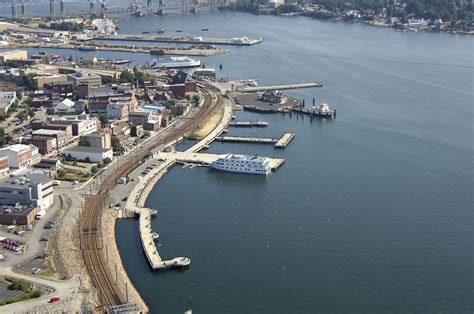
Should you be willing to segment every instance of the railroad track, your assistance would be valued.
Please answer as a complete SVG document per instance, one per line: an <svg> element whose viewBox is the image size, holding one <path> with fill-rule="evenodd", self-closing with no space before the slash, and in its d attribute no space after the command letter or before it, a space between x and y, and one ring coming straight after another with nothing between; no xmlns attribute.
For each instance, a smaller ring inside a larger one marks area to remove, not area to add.
<svg viewBox="0 0 474 314"><path fill-rule="evenodd" d="M126 176L137 167L150 151L158 147L172 142L176 139L193 130L195 126L203 123L208 116L221 104L222 99L219 95L214 103L213 96L206 90L209 89L216 91L213 87L198 84L198 89L201 91L204 98L204 105L191 114L190 118L184 119L180 124L175 126L176 130L164 130L162 136L145 144L137 155L132 154L120 165L102 181L97 194L86 197L84 210L81 219L81 232L80 239L82 254L85 264L94 285L97 289L98 296L103 309L110 309L110 307L128 302L123 296L119 287L112 279L112 275L106 267L106 257L104 253L101 226L102 209L106 206L108 191L114 187L118 179Z"/></svg>

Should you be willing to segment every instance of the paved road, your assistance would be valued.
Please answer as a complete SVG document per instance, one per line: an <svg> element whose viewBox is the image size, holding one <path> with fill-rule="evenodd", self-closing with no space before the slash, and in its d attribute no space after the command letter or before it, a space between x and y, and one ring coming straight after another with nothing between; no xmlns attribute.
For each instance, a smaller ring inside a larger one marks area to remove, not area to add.
<svg viewBox="0 0 474 314"><path fill-rule="evenodd" d="M0 275L13 277L22 279L42 285L46 286L54 290L53 292L36 299L29 300L2 306L0 310L3 313L14 313L25 312L32 309L37 306L46 304L52 296L58 297L62 300L76 293L80 286L80 279L76 276L71 279L66 281L52 280L20 274L12 272L10 268L5 268L0 270Z"/></svg>

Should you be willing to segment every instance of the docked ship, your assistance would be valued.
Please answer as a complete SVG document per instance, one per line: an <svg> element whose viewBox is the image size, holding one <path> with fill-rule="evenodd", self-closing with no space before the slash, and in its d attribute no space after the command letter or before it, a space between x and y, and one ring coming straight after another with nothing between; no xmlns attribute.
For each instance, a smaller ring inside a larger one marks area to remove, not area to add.
<svg viewBox="0 0 474 314"><path fill-rule="evenodd" d="M186 56L183 57L171 57L167 60L163 59L153 59L153 63L151 65L152 68L183 68L198 67L202 64L200 60L190 58Z"/></svg>
<svg viewBox="0 0 474 314"><path fill-rule="evenodd" d="M215 169L224 171L233 172L253 174L266 175L271 172L271 168L270 163L271 159L267 157L243 155L229 154L223 154L218 159L211 163L211 167Z"/></svg>
<svg viewBox="0 0 474 314"><path fill-rule="evenodd" d="M335 111L330 108L328 104L324 103L320 105L316 105L311 108L311 113L314 115L325 117L333 117Z"/></svg>

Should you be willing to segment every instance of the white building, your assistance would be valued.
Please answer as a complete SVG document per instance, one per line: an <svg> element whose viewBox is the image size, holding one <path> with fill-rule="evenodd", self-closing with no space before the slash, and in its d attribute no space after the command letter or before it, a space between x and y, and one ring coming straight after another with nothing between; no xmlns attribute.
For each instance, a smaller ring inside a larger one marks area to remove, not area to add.
<svg viewBox="0 0 474 314"><path fill-rule="evenodd" d="M10 107L17 98L16 97L16 92L14 91L3 91L5 92L0 92L0 116L5 116L7 113Z"/></svg>
<svg viewBox="0 0 474 314"><path fill-rule="evenodd" d="M14 205L18 203L24 205L34 205L39 207L44 210L54 204L54 196L52 180L47 174L31 173L29 174L15 176L4 182L0 182L0 204L9 205Z"/></svg>
<svg viewBox="0 0 474 314"><path fill-rule="evenodd" d="M32 153L30 145L19 144L15 144L2 149L0 149L0 156L9 156L8 164L10 168L14 168L19 169L25 168L31 165L32 161Z"/></svg>
<svg viewBox="0 0 474 314"><path fill-rule="evenodd" d="M92 163L96 163L101 162L106 158L113 159L113 150L111 149L92 147L78 146L73 148L72 148L65 151L64 154L66 157L81 161L88 161Z"/></svg>

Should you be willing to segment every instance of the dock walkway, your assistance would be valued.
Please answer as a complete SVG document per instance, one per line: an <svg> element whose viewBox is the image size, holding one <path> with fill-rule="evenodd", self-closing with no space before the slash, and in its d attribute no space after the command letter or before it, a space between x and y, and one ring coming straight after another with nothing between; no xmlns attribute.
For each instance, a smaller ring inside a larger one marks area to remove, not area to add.
<svg viewBox="0 0 474 314"><path fill-rule="evenodd" d="M281 90L294 89L309 88L320 87L324 86L320 83L316 82L311 82L307 83L288 84L282 85L270 85L264 86L248 87L244 87L237 90L240 92L248 93L252 92L256 92L268 90Z"/></svg>
<svg viewBox="0 0 474 314"><path fill-rule="evenodd" d="M229 123L229 126L238 127L264 127L268 126L268 123L264 121L233 121Z"/></svg>
<svg viewBox="0 0 474 314"><path fill-rule="evenodd" d="M216 141L227 142L248 143L269 144L273 144L277 148L286 148L293 138L294 138L295 134L289 132L284 134L280 139L273 138L253 137L224 136L219 136L215 138Z"/></svg>

